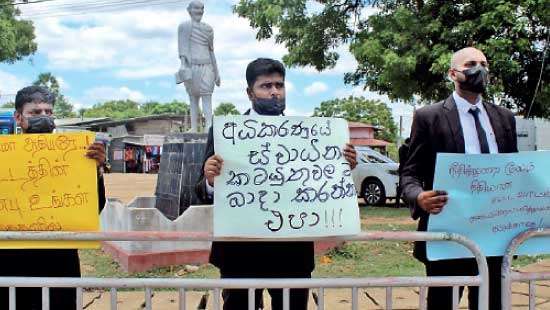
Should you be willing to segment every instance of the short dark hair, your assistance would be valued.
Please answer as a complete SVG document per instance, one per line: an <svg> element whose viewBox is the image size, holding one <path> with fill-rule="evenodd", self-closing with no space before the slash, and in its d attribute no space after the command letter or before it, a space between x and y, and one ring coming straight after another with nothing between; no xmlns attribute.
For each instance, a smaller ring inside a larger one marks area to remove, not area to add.
<svg viewBox="0 0 550 310"><path fill-rule="evenodd" d="M31 103L36 102L36 103L40 102L44 102L53 105L55 104L55 96L47 88L40 86L28 86L18 91L16 95L15 102L15 108L17 111L21 111L26 103Z"/></svg>
<svg viewBox="0 0 550 310"><path fill-rule="evenodd" d="M283 64L277 60L266 58L258 58L250 63L247 67L246 72L246 78L248 87L252 87L257 80L258 76L265 75L269 75L275 73L279 73L284 79L285 77L286 71Z"/></svg>

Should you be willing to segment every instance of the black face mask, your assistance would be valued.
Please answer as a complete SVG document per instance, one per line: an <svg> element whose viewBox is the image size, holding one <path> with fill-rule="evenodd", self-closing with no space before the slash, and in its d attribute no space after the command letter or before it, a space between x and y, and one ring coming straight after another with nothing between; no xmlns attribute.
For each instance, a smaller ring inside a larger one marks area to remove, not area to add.
<svg viewBox="0 0 550 310"><path fill-rule="evenodd" d="M42 116L35 116L27 118L28 126L27 130L24 132L29 133L52 133L56 126L55 125L54 120L52 117L48 116L40 115Z"/></svg>
<svg viewBox="0 0 550 310"><path fill-rule="evenodd" d="M275 116L282 115L286 107L286 103L284 98L280 99L273 97L268 99L260 98L256 98L253 103L253 108L258 114L262 115L271 116Z"/></svg>
<svg viewBox="0 0 550 310"><path fill-rule="evenodd" d="M474 67L461 71L456 71L463 73L467 79L464 81L459 81L460 87L463 90L479 94L484 93L489 82L488 71L486 68L478 64Z"/></svg>

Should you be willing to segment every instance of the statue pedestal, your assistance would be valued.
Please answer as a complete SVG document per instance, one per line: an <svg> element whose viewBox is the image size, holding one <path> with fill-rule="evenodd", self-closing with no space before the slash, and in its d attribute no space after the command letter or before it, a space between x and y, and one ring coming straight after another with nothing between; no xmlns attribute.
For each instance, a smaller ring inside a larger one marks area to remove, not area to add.
<svg viewBox="0 0 550 310"><path fill-rule="evenodd" d="M131 203L125 204L115 199L109 199L100 215L102 231L130 232L135 231L158 231L167 232L174 231L196 233L212 234L213 228L212 206L205 205L197 206L191 206L186 213L173 220L168 219L155 207L156 197L136 197ZM211 242L145 241L103 241L102 246L103 250L114 258L126 272L142 272L161 267L186 264L195 264L200 265L208 263L208 259L211 246Z"/></svg>
<svg viewBox="0 0 550 310"><path fill-rule="evenodd" d="M191 133L178 133L167 136L164 143L161 158L160 169L157 181L156 192L156 203L155 207L165 215L169 219L173 220L179 217L191 205L195 205L200 203L196 197L194 187L200 176L203 163L206 146L207 134Z"/></svg>
<svg viewBox="0 0 550 310"><path fill-rule="evenodd" d="M185 213L173 220L168 219L155 207L156 197L137 197L127 205L116 199L109 199L100 215L101 231L110 231L123 232L142 231L169 232L174 231L213 235L213 206L207 205L196 206L192 205ZM102 250L111 255L126 272L144 272L155 268L186 264L207 265L212 243L203 241L197 242L162 241L102 241ZM333 248L341 246L344 242L338 241L323 241L315 243L315 254L324 254Z"/></svg>

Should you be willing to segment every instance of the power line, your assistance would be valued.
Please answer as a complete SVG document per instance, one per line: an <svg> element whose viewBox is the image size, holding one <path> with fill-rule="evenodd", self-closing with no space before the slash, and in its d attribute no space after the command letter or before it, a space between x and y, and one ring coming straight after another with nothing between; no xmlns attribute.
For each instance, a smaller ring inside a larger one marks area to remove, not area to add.
<svg viewBox="0 0 550 310"><path fill-rule="evenodd" d="M1 4L0 7L3 6L15 6L31 4L38 3L54 1L56 0L36 0L34 1L17 2L11 3Z"/></svg>
<svg viewBox="0 0 550 310"><path fill-rule="evenodd" d="M134 0L106 0L102 1L94 1L74 3L67 3L38 8L34 9L26 10L25 15L38 15L58 13L63 13L67 11L74 10L83 10L93 8L112 6L123 5L141 4L142 2ZM151 0L150 2L159 1L157 0Z"/></svg>
<svg viewBox="0 0 550 310"><path fill-rule="evenodd" d="M154 3L150 3L155 0L149 0L147 1L125 2L121 2L106 4L96 5L81 6L77 7L77 6L71 7L75 10L86 10L86 12L74 12L72 13L66 12L70 10L61 10L37 13L35 14L23 14L19 17L28 19L31 18L35 19L55 17L70 16L85 15L93 13L106 12L110 12L125 8L136 8L153 6L164 5L181 5L183 4L181 0L177 1L157 0L161 2Z"/></svg>

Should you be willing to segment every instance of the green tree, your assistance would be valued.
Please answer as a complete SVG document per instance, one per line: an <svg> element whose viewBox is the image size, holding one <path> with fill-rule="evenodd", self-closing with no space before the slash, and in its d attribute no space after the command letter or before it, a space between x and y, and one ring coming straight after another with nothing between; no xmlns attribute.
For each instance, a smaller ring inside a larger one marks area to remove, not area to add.
<svg viewBox="0 0 550 310"><path fill-rule="evenodd" d="M115 119L120 119L131 118L150 115L170 114L185 115L189 115L189 106L187 103L174 100L174 101L166 103L152 102L148 102L142 105L136 102L129 100L113 100L99 103L84 111L84 117L109 117Z"/></svg>
<svg viewBox="0 0 550 310"><path fill-rule="evenodd" d="M37 44L33 41L35 40L34 27L31 21L27 21L15 18L20 15L20 11L14 6L10 0L0 0L0 63L3 62L13 63L16 61L20 60L24 57L33 54L37 50Z"/></svg>
<svg viewBox="0 0 550 310"><path fill-rule="evenodd" d="M257 29L257 38L261 40L275 36L276 42L286 45L289 53L282 58L286 64L292 66L312 66L321 71L334 66L340 56L334 51L339 46L347 44L358 63L356 70L345 75L345 82L365 86L371 90L386 94L392 99L412 100L417 98L426 103L442 100L450 94L453 85L445 80L452 52L467 46L475 46L483 51L489 58L492 81L486 100L496 100L506 106L516 108L522 115L550 117L550 54L548 50L550 31L550 7L547 0L519 0L515 1L485 0L440 1L430 0L318 0L314 1L298 0L241 0L234 10L238 15L249 19L251 26ZM370 5L374 7L374 14L365 14Z"/></svg>
<svg viewBox="0 0 550 310"><path fill-rule="evenodd" d="M15 109L15 103L13 102L9 102L2 104L0 107L0 108L7 109Z"/></svg>
<svg viewBox="0 0 550 310"><path fill-rule="evenodd" d="M144 115L152 115L169 114L188 115L190 110L188 103L178 101L174 100L171 102L166 103L152 102L148 102L143 105L141 109Z"/></svg>
<svg viewBox="0 0 550 310"><path fill-rule="evenodd" d="M233 103L225 102L221 102L214 111L214 115L216 116L229 115L239 115L241 114L237 109Z"/></svg>
<svg viewBox="0 0 550 310"><path fill-rule="evenodd" d="M46 73L41 73L33 84L33 85L38 86L42 86L48 88L52 92L55 97L54 113L57 118L64 118L75 117L76 115L73 110L73 105L69 103L60 90L60 86L57 78L47 71Z"/></svg>
<svg viewBox="0 0 550 310"><path fill-rule="evenodd" d="M115 119L119 119L130 118L134 117L143 116L143 114L138 103L130 100L115 100L96 104L84 112L84 117L109 117Z"/></svg>
<svg viewBox="0 0 550 310"><path fill-rule="evenodd" d="M87 110L86 108L80 108L78 111L78 115L80 118L84 118L85 114Z"/></svg>
<svg viewBox="0 0 550 310"><path fill-rule="evenodd" d="M313 116L330 117L338 117L346 119L348 121L360 122L377 126L381 128L375 135L376 138L385 140L391 142L395 142L397 135L397 127L394 122L390 108L384 103L378 100L368 100L362 97L355 97L351 96L344 99L335 99L321 102L320 106L314 109Z"/></svg>

